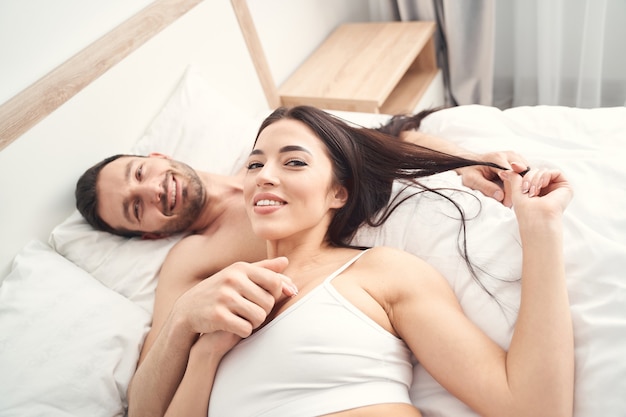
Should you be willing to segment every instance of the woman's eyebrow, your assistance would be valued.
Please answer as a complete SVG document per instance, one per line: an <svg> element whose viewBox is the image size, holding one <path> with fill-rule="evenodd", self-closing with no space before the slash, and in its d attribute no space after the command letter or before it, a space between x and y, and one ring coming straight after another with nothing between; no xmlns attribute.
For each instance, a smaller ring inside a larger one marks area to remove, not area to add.
<svg viewBox="0 0 626 417"><path fill-rule="evenodd" d="M307 149L301 146L295 145L288 145L279 149L279 153L284 153L298 151L304 152L312 155L312 153ZM252 155L261 155L265 153L260 149L255 149L249 154Z"/></svg>
<svg viewBox="0 0 626 417"><path fill-rule="evenodd" d="M301 146L295 145L289 145L281 148L280 148L279 152L282 153L297 151L301 151L310 154L312 153L307 149Z"/></svg>

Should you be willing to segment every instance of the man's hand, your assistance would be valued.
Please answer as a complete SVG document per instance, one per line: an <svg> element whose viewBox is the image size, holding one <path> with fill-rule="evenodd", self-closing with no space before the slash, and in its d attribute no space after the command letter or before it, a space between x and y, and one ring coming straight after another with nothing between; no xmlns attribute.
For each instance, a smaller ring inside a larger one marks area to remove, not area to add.
<svg viewBox="0 0 626 417"><path fill-rule="evenodd" d="M477 154L469 151L445 139L413 130L400 132L399 137L402 140L414 143L418 145L468 159L495 163L507 169L511 169L511 163L516 162L519 164L528 166L527 161L520 155L512 151L492 152L481 154ZM506 207L511 207L511 197L506 192L498 175L499 169L481 166L473 166L455 170L462 178L463 185L481 192L485 195L503 203Z"/></svg>
<svg viewBox="0 0 626 417"><path fill-rule="evenodd" d="M204 334L220 331L228 332L244 338L250 335L252 331L263 323L277 301L296 294L297 290L292 281L281 273L288 266L288 260L282 257L252 263L238 262L226 268L196 285L181 296L176 302L172 313L176 316L181 317L191 333Z"/></svg>
<svg viewBox="0 0 626 417"><path fill-rule="evenodd" d="M485 195L503 203L507 207L512 207L512 199L510 193L507 193L499 176L500 169L483 166L471 166L456 170L462 177L462 181L463 185L481 192ZM511 151L503 151L501 152L492 152L483 154L471 155L465 157L485 162L492 162L508 169L512 169L512 163L516 163L520 166L523 165L528 167L526 160L520 155Z"/></svg>

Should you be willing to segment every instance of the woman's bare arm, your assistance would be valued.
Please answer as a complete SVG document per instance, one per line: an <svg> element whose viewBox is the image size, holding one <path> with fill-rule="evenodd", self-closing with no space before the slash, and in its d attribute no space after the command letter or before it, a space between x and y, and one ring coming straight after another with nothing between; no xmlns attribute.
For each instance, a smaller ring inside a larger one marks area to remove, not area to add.
<svg viewBox="0 0 626 417"><path fill-rule="evenodd" d="M504 351L475 326L464 314L447 282L429 266L417 260L406 262L401 259L383 263L405 270L390 271L396 276L401 277L390 288L396 289L391 295L389 315L396 330L410 346L419 361L444 387L483 416L571 416L573 408L574 364L573 332L563 265L561 215L571 196L571 190L562 175L553 171L532 171L523 178L513 173L504 176L504 183L510 190L518 219L523 249L523 263L521 305L512 340L508 352ZM406 279L416 271L420 274L417 278ZM536 195L530 196L532 187Z"/></svg>

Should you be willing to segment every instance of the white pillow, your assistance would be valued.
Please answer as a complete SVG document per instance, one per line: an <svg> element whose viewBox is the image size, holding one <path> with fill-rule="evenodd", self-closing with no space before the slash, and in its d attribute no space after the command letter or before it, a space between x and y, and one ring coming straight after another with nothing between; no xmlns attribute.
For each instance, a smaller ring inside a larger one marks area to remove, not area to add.
<svg viewBox="0 0 626 417"><path fill-rule="evenodd" d="M152 152L160 152L187 163L195 168L225 175L234 174L242 165L250 150L259 125L266 113L255 115L237 109L228 99L210 85L196 67L190 66L177 87L161 111L132 150L133 154L146 155ZM179 235L157 240L129 239L95 231L76 210L69 218L54 229L49 237L49 243L54 249L92 275L106 286L133 301L151 313L159 269L169 250L183 236Z"/></svg>
<svg viewBox="0 0 626 417"><path fill-rule="evenodd" d="M144 155L154 152L160 152L187 163L194 168L224 175L234 174L241 166L250 151L259 126L266 112L255 114L241 110L234 105L231 100L209 84L200 71L195 66L190 66L176 89L157 117L151 124L144 135L132 149L133 153Z"/></svg>
<svg viewBox="0 0 626 417"><path fill-rule="evenodd" d="M169 250L181 238L177 235L157 240L147 240L139 238L130 239L95 230L86 222L79 212L75 211L69 218L53 230L50 237L50 245L59 253L90 274L108 288L122 295L152 314L154 297L159 269Z"/></svg>
<svg viewBox="0 0 626 417"><path fill-rule="evenodd" d="M148 313L123 297L105 288L88 274L41 242L32 241L23 248L15 258L12 271L0 287L0 389L1 397L0 415L31 416L125 416L126 392L129 380L134 372L140 349L151 319Z"/></svg>

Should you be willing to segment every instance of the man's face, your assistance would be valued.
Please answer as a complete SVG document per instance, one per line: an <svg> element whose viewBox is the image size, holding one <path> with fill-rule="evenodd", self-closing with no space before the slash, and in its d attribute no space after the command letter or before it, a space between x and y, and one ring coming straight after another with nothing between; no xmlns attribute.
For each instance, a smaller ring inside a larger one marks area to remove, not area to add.
<svg viewBox="0 0 626 417"><path fill-rule="evenodd" d="M99 174L96 187L98 198L98 213L105 222L115 229L152 234L167 235L189 230L201 211L205 201L205 191L203 183L195 171L190 166L170 159L161 154L153 154L148 157L123 157L113 161L104 167Z"/></svg>

